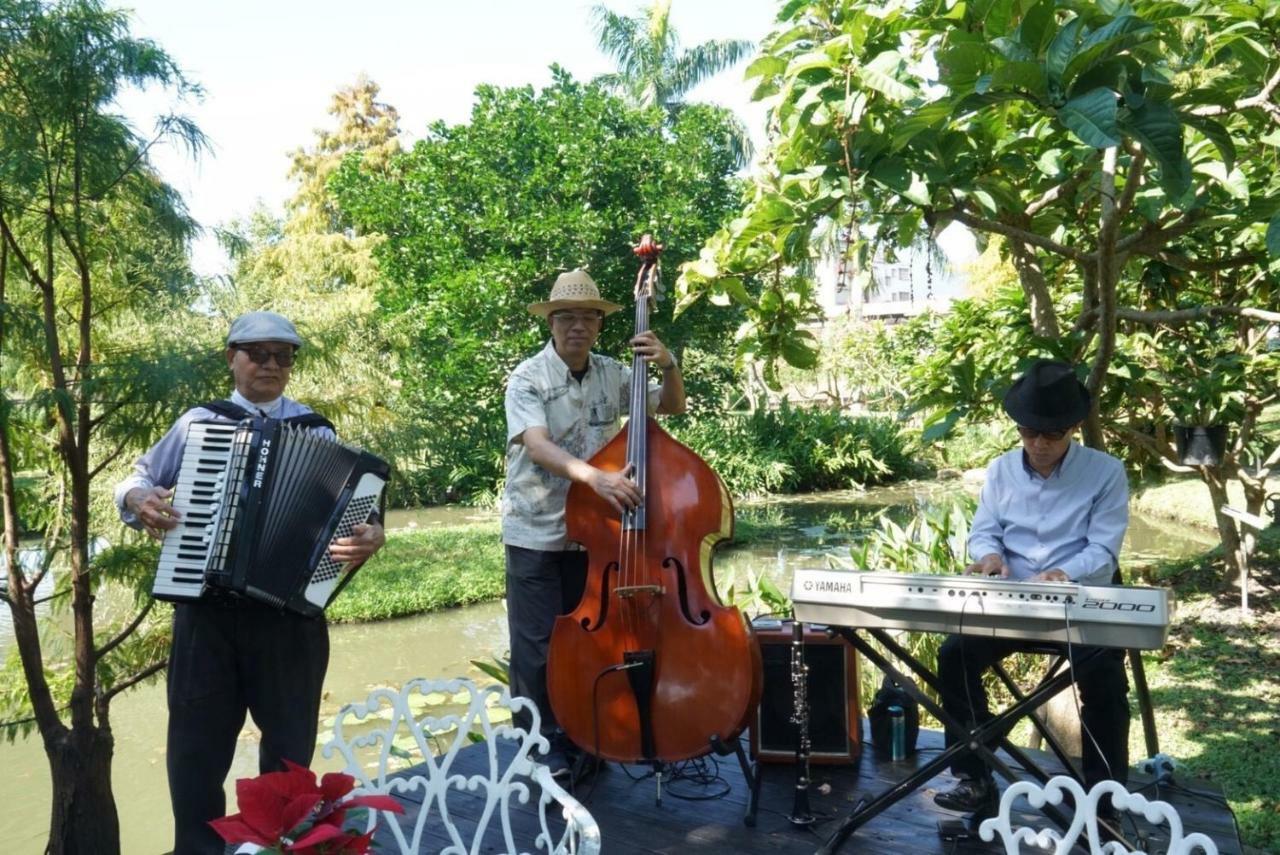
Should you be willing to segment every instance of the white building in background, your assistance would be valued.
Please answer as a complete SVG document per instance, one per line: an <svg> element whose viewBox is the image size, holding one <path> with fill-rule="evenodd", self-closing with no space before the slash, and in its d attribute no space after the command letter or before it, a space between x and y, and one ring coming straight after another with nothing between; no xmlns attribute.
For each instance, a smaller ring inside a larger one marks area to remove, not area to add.
<svg viewBox="0 0 1280 855"><path fill-rule="evenodd" d="M942 231L937 242L940 252L931 260L921 248L899 250L895 261L879 255L871 264L872 283L863 292L858 288L852 271L841 280L835 262L822 265L818 273L819 299L826 316L852 315L858 318L896 322L930 311L946 313L953 301L966 296L968 282L962 268L978 256L971 234L962 227L953 225Z"/></svg>

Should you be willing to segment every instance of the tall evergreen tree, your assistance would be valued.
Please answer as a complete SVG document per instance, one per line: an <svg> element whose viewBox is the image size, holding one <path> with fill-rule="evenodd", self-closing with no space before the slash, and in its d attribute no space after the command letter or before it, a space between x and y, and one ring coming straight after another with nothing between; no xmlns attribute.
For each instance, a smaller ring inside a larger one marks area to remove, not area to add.
<svg viewBox="0 0 1280 855"><path fill-rule="evenodd" d="M175 114L161 118L152 137L144 138L116 114L115 99L125 87L154 85L185 96L196 91L157 44L130 36L125 14L105 10L98 0L0 0L0 350L0 490L7 582L0 594L12 617L17 661L7 665L0 683L0 718L5 736L35 727L49 760L54 790L47 853L119 853L119 828L111 784L113 741L109 712L113 697L164 668L167 639L145 595L132 618L114 627L95 614L95 596L104 581L122 581L144 591L155 549L91 549L105 531L116 532L120 522L95 513L94 495L115 462L129 456L169 414L167 402L187 398L202 376L190 367L209 358L178 342L174 317L182 318L193 293L185 246L194 229L177 194L157 177L146 156L153 142L169 139L198 150L204 141L195 125ZM71 649L46 644L36 613L38 585L54 571L56 600L70 603ZM17 541L21 525L44 534L44 563L24 568Z"/></svg>
<svg viewBox="0 0 1280 855"><path fill-rule="evenodd" d="M392 378L394 362L386 331L375 320L379 276L373 253L382 237L363 233L344 215L328 188L328 179L348 154L359 153L366 173L383 177L394 154L400 153L398 111L378 99L379 85L362 75L352 84L336 91L328 111L336 126L316 130L314 145L292 151L289 177L298 182L282 220L263 208L239 225L233 242L234 270L228 282L214 290L214 303L226 317L254 309L271 309L299 320L309 344L302 354L308 365L291 384L292 392L333 419L345 439L392 454L402 416L393 404L396 386Z"/></svg>

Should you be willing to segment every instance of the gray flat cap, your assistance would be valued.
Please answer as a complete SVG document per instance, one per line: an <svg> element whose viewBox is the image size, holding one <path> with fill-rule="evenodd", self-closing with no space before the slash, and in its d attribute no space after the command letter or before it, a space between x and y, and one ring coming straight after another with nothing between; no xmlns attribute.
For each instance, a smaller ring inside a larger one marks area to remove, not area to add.
<svg viewBox="0 0 1280 855"><path fill-rule="evenodd" d="M254 311L239 316L232 322L227 339L227 346L245 342L274 341L287 342L299 348L303 343L293 323L278 313L266 311Z"/></svg>

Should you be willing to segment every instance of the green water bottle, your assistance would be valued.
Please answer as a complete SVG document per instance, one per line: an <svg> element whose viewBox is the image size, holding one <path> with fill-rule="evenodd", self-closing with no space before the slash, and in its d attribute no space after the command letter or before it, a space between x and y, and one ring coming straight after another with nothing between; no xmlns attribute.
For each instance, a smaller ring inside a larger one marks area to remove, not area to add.
<svg viewBox="0 0 1280 855"><path fill-rule="evenodd" d="M899 705L891 705L888 709L891 726L891 761L898 761L904 760L906 755L905 748L905 720L903 708Z"/></svg>

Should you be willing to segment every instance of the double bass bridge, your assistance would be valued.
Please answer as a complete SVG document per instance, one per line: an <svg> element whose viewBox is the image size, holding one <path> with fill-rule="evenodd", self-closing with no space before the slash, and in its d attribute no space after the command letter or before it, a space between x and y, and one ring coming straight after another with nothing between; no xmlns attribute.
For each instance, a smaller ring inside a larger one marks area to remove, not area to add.
<svg viewBox="0 0 1280 855"><path fill-rule="evenodd" d="M642 594L665 595L666 591L666 586L659 584L649 584L645 585L619 586L613 590L620 598L629 598Z"/></svg>

